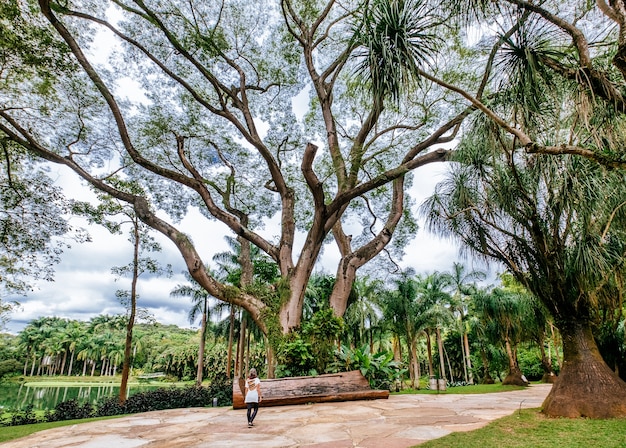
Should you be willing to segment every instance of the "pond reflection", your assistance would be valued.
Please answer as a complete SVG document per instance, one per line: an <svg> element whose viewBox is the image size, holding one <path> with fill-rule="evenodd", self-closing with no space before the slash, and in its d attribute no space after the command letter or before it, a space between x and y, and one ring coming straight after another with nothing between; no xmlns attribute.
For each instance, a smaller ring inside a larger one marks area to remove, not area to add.
<svg viewBox="0 0 626 448"><path fill-rule="evenodd" d="M81 403L87 403L95 404L104 397L119 395L119 386L115 385L93 385L71 386L31 386L27 384L18 385L10 384L0 384L0 408L16 410L23 409L30 404L33 404L33 409L38 410L53 409L60 402L75 399ZM141 391L155 390L162 386L133 385L128 391L128 396Z"/></svg>

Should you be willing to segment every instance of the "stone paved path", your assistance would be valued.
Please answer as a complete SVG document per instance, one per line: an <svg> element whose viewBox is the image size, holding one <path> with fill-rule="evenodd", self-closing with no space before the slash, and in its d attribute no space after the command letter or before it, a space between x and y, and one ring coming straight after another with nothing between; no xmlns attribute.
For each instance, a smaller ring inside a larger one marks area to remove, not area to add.
<svg viewBox="0 0 626 448"><path fill-rule="evenodd" d="M273 448L299 447L304 448L405 448L458 431L469 431L483 426L493 420L514 413L519 408L539 408L550 389L551 385L533 385L525 390L490 394L468 395L394 395L385 400L362 401L261 408L253 428L247 428L246 411L229 408L196 408L158 411L47 430L13 441L0 444L0 448L54 448L69 447L92 448L228 448L232 447Z"/></svg>

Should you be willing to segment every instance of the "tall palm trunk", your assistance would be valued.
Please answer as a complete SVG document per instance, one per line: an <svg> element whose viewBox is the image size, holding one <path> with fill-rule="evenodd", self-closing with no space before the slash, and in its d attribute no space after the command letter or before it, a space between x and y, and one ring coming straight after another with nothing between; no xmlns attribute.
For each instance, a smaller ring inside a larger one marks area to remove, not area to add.
<svg viewBox="0 0 626 448"><path fill-rule="evenodd" d="M444 356L443 343L441 335L441 331L439 327L436 327L435 332L436 330L436 337L438 346L440 366L440 378L442 379L446 379L445 363Z"/></svg>
<svg viewBox="0 0 626 448"><path fill-rule="evenodd" d="M60 373L61 377L64 373L67 359L67 354L68 350L64 350L62 362L61 360L61 363Z"/></svg>
<svg viewBox="0 0 626 448"><path fill-rule="evenodd" d="M208 302L208 298L204 297L203 311L201 321L200 341L199 345L198 354L197 369L196 382L196 386L202 386L204 363L205 344L206 340L207 324Z"/></svg>
<svg viewBox="0 0 626 448"><path fill-rule="evenodd" d="M227 374L230 379L232 364L232 353L234 337L234 322L235 312L234 305L230 304L229 328L228 346L227 363Z"/></svg>
<svg viewBox="0 0 626 448"><path fill-rule="evenodd" d="M411 335L408 348L409 350L409 372L411 384L411 388L415 389L419 389L419 368L417 360L417 337Z"/></svg>
<svg viewBox="0 0 626 448"><path fill-rule="evenodd" d="M489 362L485 348L481 344L481 348L480 350L484 373L482 381L482 384L494 384L495 382L493 378L491 377L490 372L490 367Z"/></svg>
<svg viewBox="0 0 626 448"><path fill-rule="evenodd" d="M75 351L71 351L70 363L69 364L67 375L71 375L72 373L73 364L75 353Z"/></svg>
<svg viewBox="0 0 626 448"><path fill-rule="evenodd" d="M426 337L427 347L427 351L429 367L429 375L430 379L435 377L432 353L432 347L430 334L428 330L425 331Z"/></svg>
<svg viewBox="0 0 626 448"><path fill-rule="evenodd" d="M466 356L466 360L467 368L468 378L466 381L470 384L474 384L471 359L469 341L467 332L464 332L463 337Z"/></svg>

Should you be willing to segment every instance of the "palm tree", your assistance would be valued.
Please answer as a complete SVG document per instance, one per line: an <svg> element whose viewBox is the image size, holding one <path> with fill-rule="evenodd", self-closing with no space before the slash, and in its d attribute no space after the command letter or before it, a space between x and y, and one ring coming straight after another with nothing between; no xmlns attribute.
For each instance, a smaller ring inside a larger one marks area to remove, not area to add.
<svg viewBox="0 0 626 448"><path fill-rule="evenodd" d="M199 314L201 318L200 340L198 352L198 357L196 377L196 385L200 386L202 383L204 367L205 347L207 328L207 323L210 314L210 294L195 281L189 273L185 272L186 280L192 284L182 285L177 285L170 293L170 297L186 297L191 299L193 304L189 314L189 322L193 324ZM210 275L214 275L208 267L207 269Z"/></svg>
<svg viewBox="0 0 626 448"><path fill-rule="evenodd" d="M603 313L619 309L619 286L624 274L626 215L623 170L605 170L597 164L623 167L623 122L626 109L621 89L624 79L624 44L608 32L599 52L591 52L586 32L579 24L587 22L558 10L561 4L508 1L499 2L489 19L513 23L512 32L501 36L495 61L498 69L494 82L495 92L461 141L457 160L461 162L427 205L431 223L443 233L458 236L470 251L501 263L547 308L563 338L563 368L543 407L548 416L618 417L626 415L626 384L604 362L594 338L594 329L601 321ZM618 19L612 6L600 1L609 24ZM453 0L458 5L484 5L488 2L460 2ZM611 60L621 73L614 72L607 60ZM617 50L621 56L612 58Z"/></svg>
<svg viewBox="0 0 626 448"><path fill-rule="evenodd" d="M226 235L225 239L232 250L215 254L212 258L218 266L218 275L225 279L225 282L241 288L247 288L254 284L266 289L280 278L280 274L277 264L256 246L251 245L249 241L242 238L233 238ZM240 325L238 345L235 367L235 374L236 378L242 378L243 374L245 343L245 338L248 333L248 320L253 321L246 318L246 314L242 309L239 321ZM230 303L230 313L229 317L230 327L228 349L227 373L230 374L230 370L234 337L234 327L236 308ZM267 378L274 378L273 349L268 342L267 346Z"/></svg>
<svg viewBox="0 0 626 448"><path fill-rule="evenodd" d="M409 359L409 374L412 388L419 388L419 379L420 375L419 362L417 358L417 340L419 333L425 329L423 318L422 302L417 302L417 287L413 269L407 269L401 273L399 278L394 281L395 289L388 291L383 297L383 315L388 326L391 330L398 338L403 337L407 344Z"/></svg>
<svg viewBox="0 0 626 448"><path fill-rule="evenodd" d="M474 311L487 323L492 343L499 343L503 345L509 361L509 370L507 376L502 383L507 384L524 386L529 384L522 375L517 358L517 345L530 337L529 330L532 326L532 322L534 318L533 312L532 297L522 292L512 291L500 288L496 288L485 294L475 295Z"/></svg>
<svg viewBox="0 0 626 448"><path fill-rule="evenodd" d="M469 330L467 321L466 321L468 306L468 302L476 289L475 282L483 280L487 277L484 271L474 270L466 273L466 269L463 264L455 262L451 273L444 273L450 285L452 291L451 304L451 309L459 313L459 324L461 335L461 348L464 365L464 374L466 382L473 384L471 357L468 334Z"/></svg>
<svg viewBox="0 0 626 448"><path fill-rule="evenodd" d="M426 329L430 328L435 330L439 356L439 378L446 379L445 359L444 352L442 330L453 321L453 318L449 306L451 299L450 295L446 291L449 285L449 276L438 272L435 272L429 275L417 277L417 290L418 300L421 304L422 313L421 318L423 328Z"/></svg>
<svg viewBox="0 0 626 448"><path fill-rule="evenodd" d="M466 164L458 166L448 181L438 187L437 192L427 203L431 224L447 235L457 235L471 251L502 262L521 284L539 298L555 320L564 342L564 369L543 406L548 414L574 416L581 414L599 416L626 414L622 403L626 401L626 386L604 362L593 337L593 322L600 322L602 309L618 309L616 287L624 271L623 258L626 253L623 243L626 239L626 213L624 191L624 173L603 171L590 162L573 157L549 158L523 154L507 145L501 146L501 136L490 139L485 130L474 134L481 139L466 140L463 155ZM600 397L613 404L600 403ZM582 384L594 384L590 389Z"/></svg>
<svg viewBox="0 0 626 448"><path fill-rule="evenodd" d="M349 301L346 311L343 317L347 328L351 330L352 340L352 347L360 347L364 344L365 334L367 332L367 343L369 343L370 353L374 353L374 341L373 332L383 317L381 298L383 291L383 284L381 280L375 279L371 279L367 277L358 277L355 281L353 287L353 299Z"/></svg>
<svg viewBox="0 0 626 448"><path fill-rule="evenodd" d="M71 321L67 329L68 341L69 343L67 348L70 353L70 360L67 372L68 376L72 374L73 366L77 348L82 340L86 337L86 332L84 326L80 322L76 321Z"/></svg>

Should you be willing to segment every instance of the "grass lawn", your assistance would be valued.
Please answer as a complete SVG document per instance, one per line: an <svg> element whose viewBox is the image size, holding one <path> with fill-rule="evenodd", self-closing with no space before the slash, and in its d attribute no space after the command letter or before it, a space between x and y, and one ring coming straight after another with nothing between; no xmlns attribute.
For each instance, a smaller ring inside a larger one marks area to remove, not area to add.
<svg viewBox="0 0 626 448"><path fill-rule="evenodd" d="M434 440L419 445L419 448L573 448L626 448L626 419L603 420L548 418L541 413L539 409L528 409L516 412L513 415L496 420L483 428L469 432L459 432Z"/></svg>
<svg viewBox="0 0 626 448"><path fill-rule="evenodd" d="M417 390L413 389L405 389L399 392L395 392L392 394L478 394L502 392L525 389L523 386L516 386L508 385L504 386L500 383L490 384L485 385L481 384L464 386L448 387L445 391L431 390L424 387Z"/></svg>

